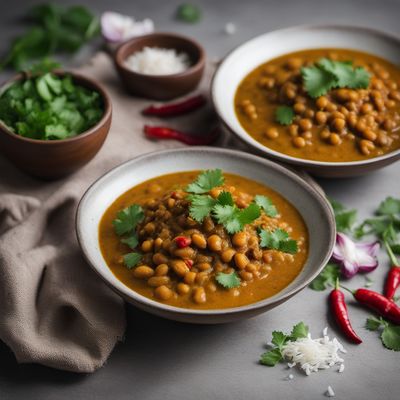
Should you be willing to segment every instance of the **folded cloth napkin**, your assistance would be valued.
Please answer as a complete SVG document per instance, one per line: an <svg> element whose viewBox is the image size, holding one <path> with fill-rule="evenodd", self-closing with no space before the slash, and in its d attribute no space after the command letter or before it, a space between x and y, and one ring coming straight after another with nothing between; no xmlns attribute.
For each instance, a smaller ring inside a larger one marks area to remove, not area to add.
<svg viewBox="0 0 400 400"><path fill-rule="evenodd" d="M107 54L99 52L90 64L76 71L102 82L111 96L113 105L113 120L110 132L104 146L94 159L76 174L55 182L45 182L28 177L0 156L0 339L10 347L19 363L38 363L55 368L77 372L93 372L104 364L116 343L123 338L126 324L123 301L108 288L91 270L83 259L76 239L74 225L76 208L80 197L92 182L113 167L135 156L159 149L184 146L176 141L156 142L147 140L142 133L144 123L160 123L159 120L143 117L139 111L151 102L135 98L125 93L115 74L113 66ZM213 115L210 106L186 116L168 120L168 124L183 130L198 131L208 128ZM198 92L208 92L213 67L209 66Z"/></svg>

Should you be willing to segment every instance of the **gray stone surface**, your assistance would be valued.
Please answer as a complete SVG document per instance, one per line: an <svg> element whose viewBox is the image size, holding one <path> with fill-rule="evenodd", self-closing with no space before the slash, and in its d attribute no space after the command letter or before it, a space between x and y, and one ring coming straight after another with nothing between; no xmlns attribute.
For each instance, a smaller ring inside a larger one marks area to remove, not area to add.
<svg viewBox="0 0 400 400"><path fill-rule="evenodd" d="M327 324L332 334L339 334L327 315L326 295L306 289L290 301L268 313L253 319L225 326L197 326L181 324L157 318L127 306L128 324L125 341L117 346L105 367L91 376L82 376L53 370L35 365L18 365L12 354L4 344L0 343L0 399L38 399L42 400L83 399L193 400L314 399L323 398L329 384L335 389L337 399L373 399L390 400L399 398L400 353L384 350L375 333L368 332L362 327L369 313L351 305L350 311L354 326L365 341L361 346L347 344L346 367L344 374L337 373L336 368L306 377L298 371L288 371L283 364L271 369L257 364L258 358L273 329L289 329L296 322L302 320L309 324L313 335L319 335ZM178 1L135 0L93 1L82 1L98 11L113 9L140 17L153 17L158 29L181 32L195 37L204 44L210 57L222 56L236 45L260 33L297 24L336 22L372 26L400 35L400 2L395 0L360 0L248 1L198 1L204 12L203 21L197 25L187 25L174 21L173 16ZM388 195L400 196L399 176L400 168L398 164L362 178L343 180L319 180L329 195L359 210L360 218L368 215L379 201ZM1 37L0 50L4 49L9 40L18 30L15 20L33 1L0 1L0 27ZM381 254L382 266L371 275L374 289L381 290L387 266L386 256ZM237 33L231 37L222 33L225 23L230 21L237 25ZM364 277L357 277L348 285L354 287L365 284ZM76 64L88 55L86 51L71 62ZM294 374L293 382L283 380L290 372ZM64 5L76 1L63 1Z"/></svg>

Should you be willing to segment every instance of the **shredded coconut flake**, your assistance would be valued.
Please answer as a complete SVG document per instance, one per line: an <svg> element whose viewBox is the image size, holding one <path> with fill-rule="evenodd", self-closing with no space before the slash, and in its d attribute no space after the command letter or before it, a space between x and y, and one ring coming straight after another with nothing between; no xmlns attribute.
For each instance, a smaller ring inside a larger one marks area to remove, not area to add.
<svg viewBox="0 0 400 400"><path fill-rule="evenodd" d="M150 75L168 75L182 72L189 68L190 62L188 55L185 53L177 53L175 49L171 49L152 47L145 47L140 51L129 56L125 61L126 66L133 71Z"/></svg>
<svg viewBox="0 0 400 400"><path fill-rule="evenodd" d="M289 341L284 347L282 351L284 358L294 364L298 364L303 371L308 375L312 372L317 372L321 369L327 369L338 364L343 364L344 360L339 356L339 352L346 353L340 342L335 337L331 341L327 335L322 338L312 339L310 334L305 338L300 338L295 341Z"/></svg>
<svg viewBox="0 0 400 400"><path fill-rule="evenodd" d="M335 395L335 394L331 386L328 386L327 390L325 394L328 397L334 397Z"/></svg>

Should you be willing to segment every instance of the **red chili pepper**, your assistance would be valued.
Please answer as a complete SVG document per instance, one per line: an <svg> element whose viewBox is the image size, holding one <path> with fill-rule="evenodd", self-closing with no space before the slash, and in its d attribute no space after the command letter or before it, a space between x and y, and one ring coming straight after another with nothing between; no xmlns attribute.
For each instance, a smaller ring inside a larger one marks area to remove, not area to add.
<svg viewBox="0 0 400 400"><path fill-rule="evenodd" d="M187 265L189 269L192 268L193 264L193 261L189 259L185 259L184 261L186 265Z"/></svg>
<svg viewBox="0 0 400 400"><path fill-rule="evenodd" d="M384 242L388 254L392 264L392 266L387 276L385 285L384 294L387 299L392 300L395 295L396 291L400 285L400 267L399 263L394 254L388 242L385 239Z"/></svg>
<svg viewBox="0 0 400 400"><path fill-rule="evenodd" d="M344 334L352 341L358 344L362 343L361 339L355 332L352 327L350 322L347 308L344 295L339 289L338 281L337 281L335 289L332 290L329 297L331 309L339 326Z"/></svg>
<svg viewBox="0 0 400 400"><path fill-rule="evenodd" d="M191 243L191 239L184 236L178 236L173 240L175 241L178 248L183 248L188 247Z"/></svg>
<svg viewBox="0 0 400 400"><path fill-rule="evenodd" d="M396 324L400 324L400 307L395 303L387 298L381 294L365 288L361 288L353 292L354 297L359 303L364 305L371 309L377 313L381 316L395 323Z"/></svg>
<svg viewBox="0 0 400 400"><path fill-rule="evenodd" d="M199 95L186 99L180 102L157 106L152 105L146 108L141 113L145 115L157 116L162 118L166 118L185 114L195 110L201 107L206 104L207 100L205 96L201 95Z"/></svg>
<svg viewBox="0 0 400 400"><path fill-rule="evenodd" d="M144 130L145 135L149 138L156 139L172 139L177 140L189 145L208 145L214 142L218 138L219 134L217 129L212 130L209 134L200 136L196 136L192 135L173 129L166 127L155 126L151 126L145 125Z"/></svg>

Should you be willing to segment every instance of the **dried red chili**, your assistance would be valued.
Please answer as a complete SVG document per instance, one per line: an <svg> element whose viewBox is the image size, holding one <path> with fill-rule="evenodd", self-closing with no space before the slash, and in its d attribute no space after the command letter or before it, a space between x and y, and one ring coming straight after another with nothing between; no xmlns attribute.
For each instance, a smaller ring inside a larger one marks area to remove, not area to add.
<svg viewBox="0 0 400 400"><path fill-rule="evenodd" d="M141 111L143 115L155 116L165 118L182 115L188 113L197 109L201 107L206 104L207 100L205 96L201 95L195 96L176 103L171 103L159 106L150 106Z"/></svg>
<svg viewBox="0 0 400 400"><path fill-rule="evenodd" d="M361 339L355 332L351 325L345 300L344 294L339 290L338 279L335 288L331 292L329 297L331 309L338 324L344 334L353 342L358 344L363 343Z"/></svg>
<svg viewBox="0 0 400 400"><path fill-rule="evenodd" d="M219 135L219 131L216 129L212 130L209 134L200 136L201 135L191 135L187 133L170 128L166 127L144 125L144 132L147 137L153 139L170 139L177 140L189 145L208 145L213 143L217 139Z"/></svg>

